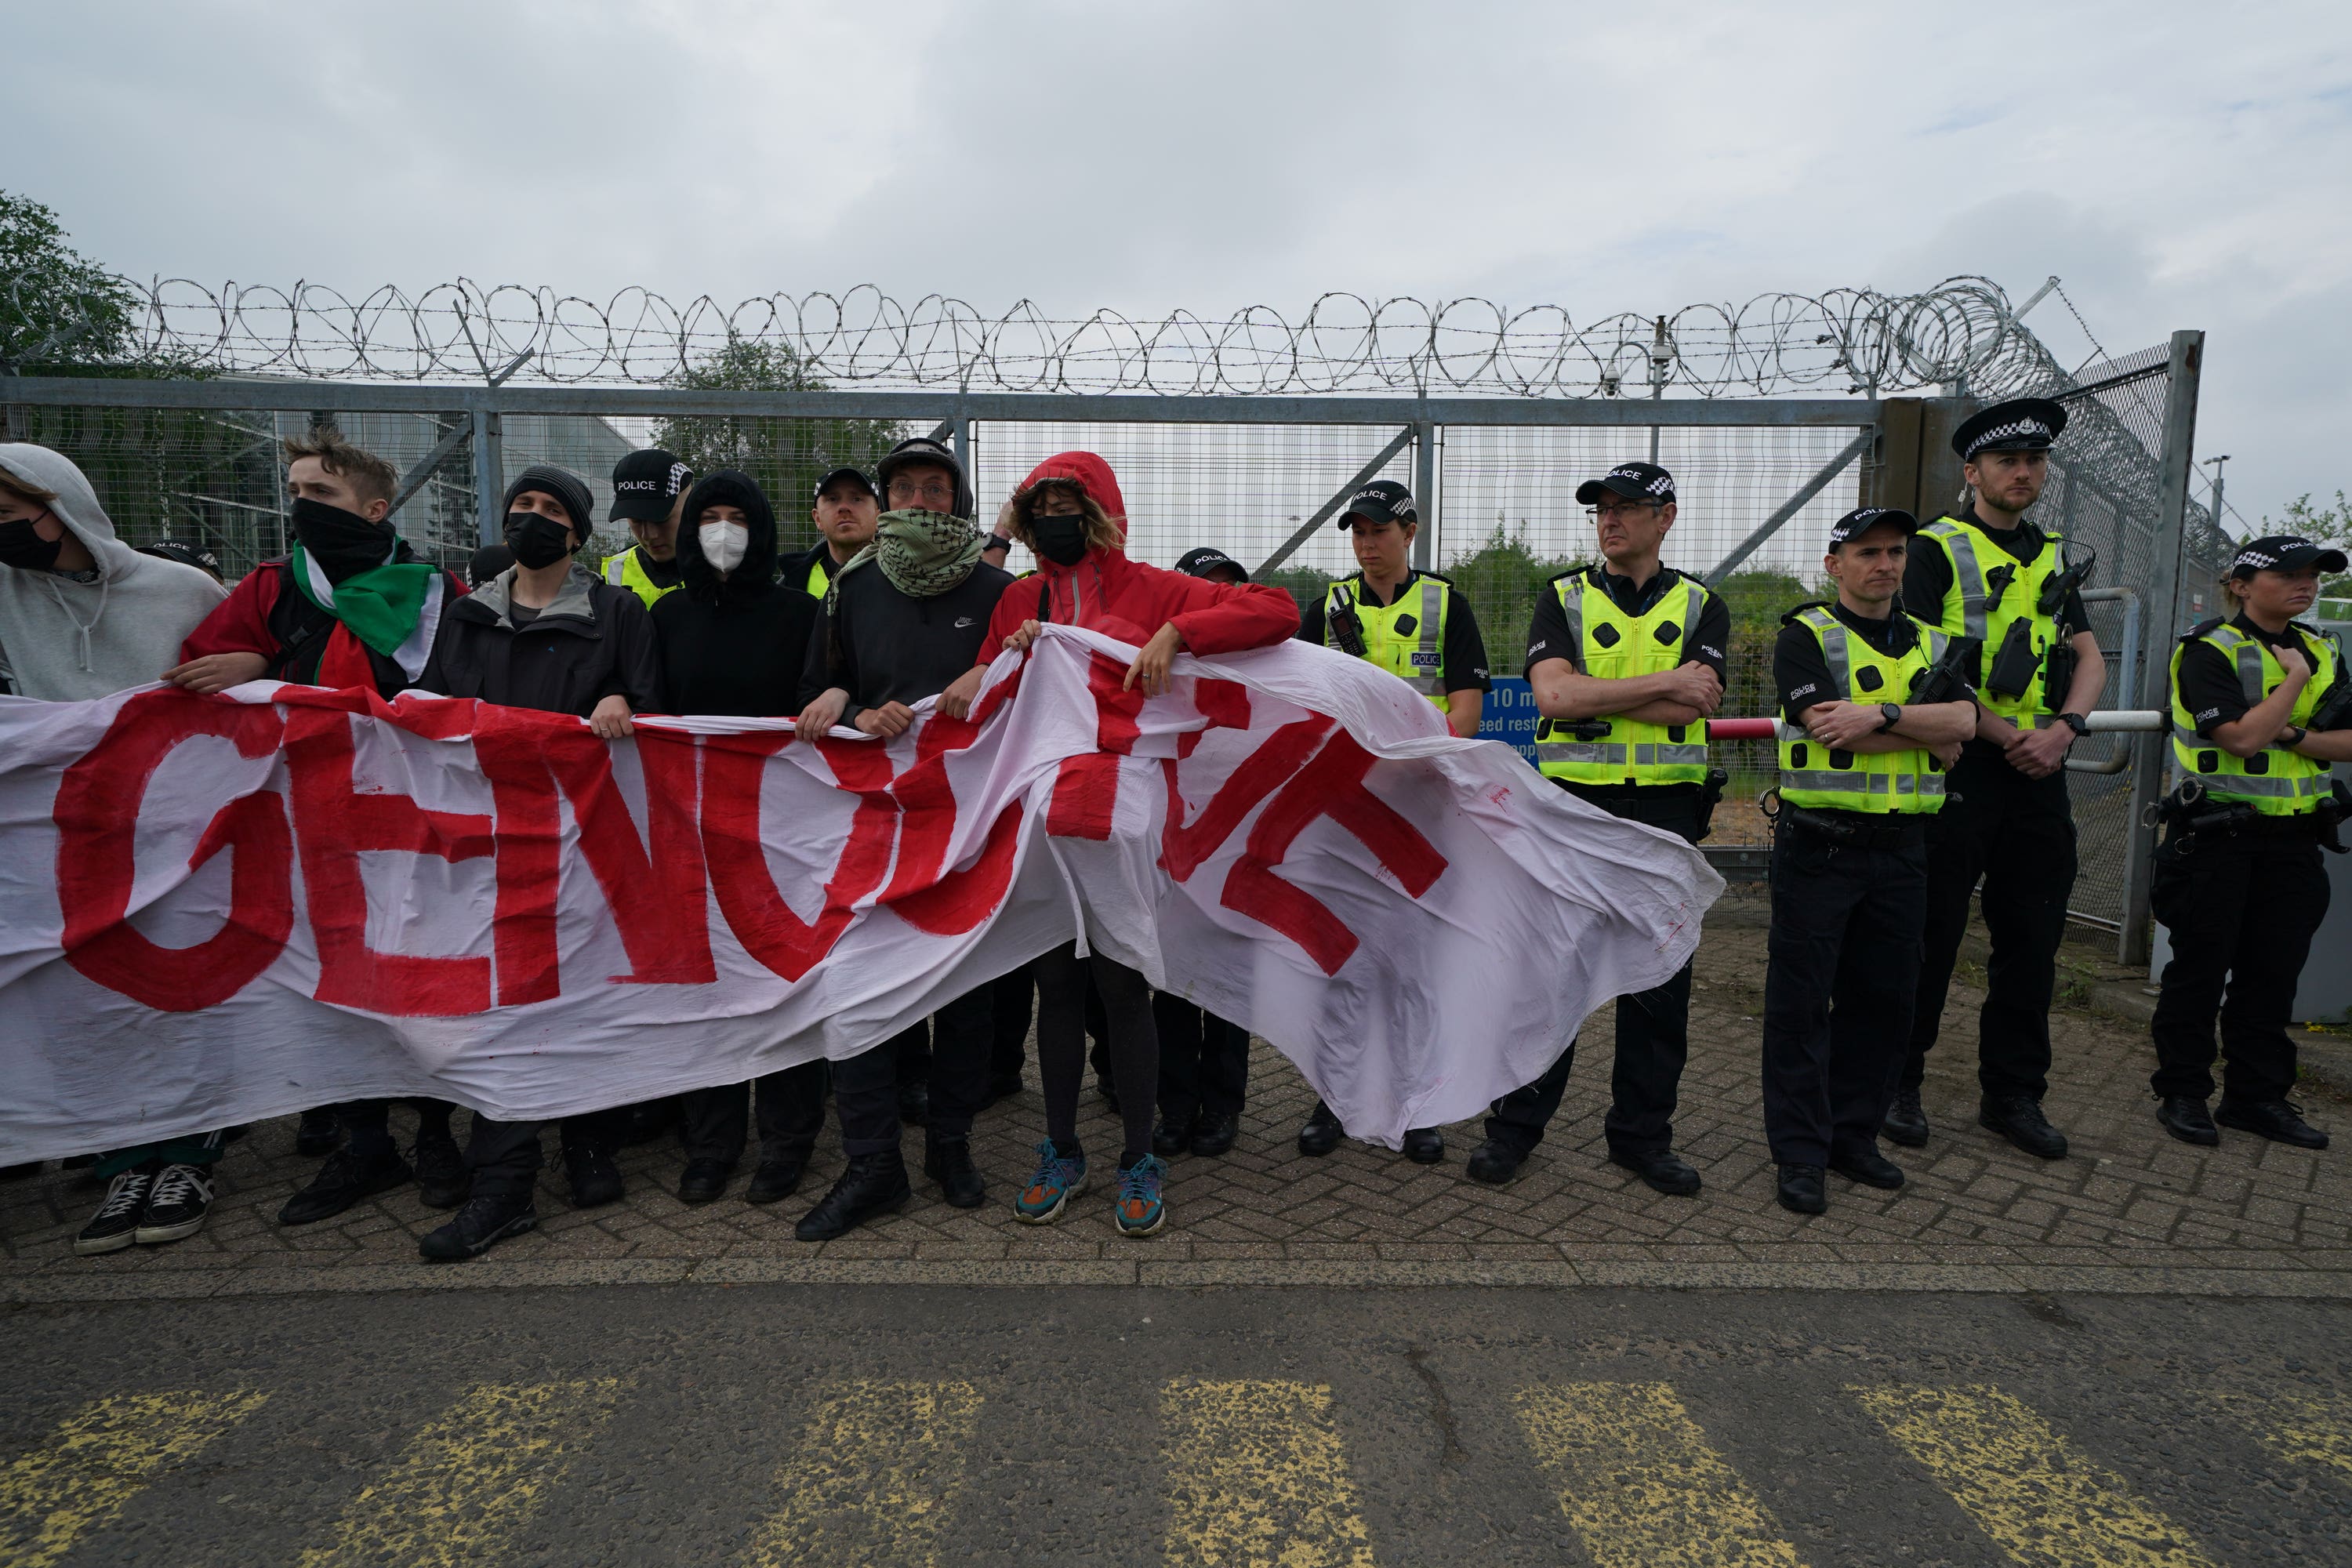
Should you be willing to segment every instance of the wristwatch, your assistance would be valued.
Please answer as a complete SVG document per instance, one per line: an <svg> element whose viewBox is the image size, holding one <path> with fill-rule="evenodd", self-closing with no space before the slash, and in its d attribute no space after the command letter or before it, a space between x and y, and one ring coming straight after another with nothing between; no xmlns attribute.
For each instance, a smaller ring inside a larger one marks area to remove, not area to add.
<svg viewBox="0 0 2352 1568"><path fill-rule="evenodd" d="M2079 737L2088 734L2087 720L2081 714L2070 711L2058 714L2057 718Z"/></svg>
<svg viewBox="0 0 2352 1568"><path fill-rule="evenodd" d="M1904 717L1901 705L1889 701L1879 705L1884 719L1877 728L1877 732L1884 732L1892 729Z"/></svg>
<svg viewBox="0 0 2352 1568"><path fill-rule="evenodd" d="M2291 750L2301 744L2307 736L2309 731L2303 726L2289 724L2281 737L2281 741L2284 747Z"/></svg>
<svg viewBox="0 0 2352 1568"><path fill-rule="evenodd" d="M982 546L983 552L992 550L1009 551L1013 542L1003 534L992 532Z"/></svg>

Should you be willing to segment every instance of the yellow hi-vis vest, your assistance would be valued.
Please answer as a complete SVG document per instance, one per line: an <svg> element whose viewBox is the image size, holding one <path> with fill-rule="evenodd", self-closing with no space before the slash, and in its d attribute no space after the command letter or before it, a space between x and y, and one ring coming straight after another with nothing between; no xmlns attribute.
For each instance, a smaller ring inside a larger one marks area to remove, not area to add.
<svg viewBox="0 0 2352 1568"><path fill-rule="evenodd" d="M1448 583L1425 573L1391 605L1381 606L1361 596L1362 580L1360 574L1331 585L1325 605L1325 646L1339 647L1334 624L1337 613L1352 608L1362 628L1366 660L1402 679L1444 711L1450 708L1443 679L1445 622L1450 595Z"/></svg>
<svg viewBox="0 0 2352 1568"><path fill-rule="evenodd" d="M1804 733L1789 714L1780 745L1780 797L1784 804L1810 808L1889 815L1934 814L1944 805L1946 782L1941 764L1925 746L1864 754L1827 749ZM1939 657L1948 639L1940 632L1893 608L1894 616L1911 620L1916 635L1901 655L1885 656L1822 605L1809 605L1787 617L1810 630L1822 647L1838 695L1845 700L1873 705L1906 700L1915 680Z"/></svg>
<svg viewBox="0 0 2352 1568"><path fill-rule="evenodd" d="M603 579L609 584L625 588L635 594L649 610L658 600L677 588L681 584L657 585L646 574L639 558L639 547L633 547L605 559L603 565Z"/></svg>
<svg viewBox="0 0 2352 1568"><path fill-rule="evenodd" d="M1695 579L1684 578L1661 595L1657 603L1638 616L1625 614L1601 584L1596 568L1558 578L1554 584L1584 675L1601 679L1625 679L1672 670L1685 662L1685 648L1706 602L1706 589ZM1582 741L1551 720L1538 720L1535 751L1538 770L1548 777L1591 784L1657 784L1703 782L1708 764L1705 724L1664 726L1612 714L1606 737Z"/></svg>
<svg viewBox="0 0 2352 1568"><path fill-rule="evenodd" d="M2276 742L2244 759L2198 735L2179 691L2181 655L2191 643L2204 640L2231 660L2248 704L2262 702L2284 679L2284 672L2270 646L2230 624L2209 622L2180 637L2171 659L2173 752L2179 774L2201 780L2211 798L2251 806L2263 815L2294 816L2315 812L2330 792L2330 763L2302 755ZM2331 644L2309 627L2297 624L2315 668L2289 714L2289 722L2304 726L2333 685L2339 664Z"/></svg>
<svg viewBox="0 0 2352 1568"><path fill-rule="evenodd" d="M1944 548L1952 567L1951 579L1937 620L1944 635L1982 639L1974 693L1986 707L2028 731L2050 716L2050 694L2044 690L2049 649L2055 640L2056 616L2039 613L2038 605L2047 581L2064 568L2061 535L2044 534L2045 545L2031 563L2019 563L1972 521L1946 516L1920 530L1917 537L1936 540ZM2035 670L2024 692L2012 698L1996 696L1982 684L2014 621L2026 620ZM1987 576L2009 571L2005 586L1995 589Z"/></svg>

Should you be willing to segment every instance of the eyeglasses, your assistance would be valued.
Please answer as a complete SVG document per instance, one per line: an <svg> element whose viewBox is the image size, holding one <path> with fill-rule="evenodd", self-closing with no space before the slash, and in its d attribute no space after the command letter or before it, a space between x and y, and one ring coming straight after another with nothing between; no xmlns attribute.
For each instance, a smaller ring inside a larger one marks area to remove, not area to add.
<svg viewBox="0 0 2352 1568"><path fill-rule="evenodd" d="M1585 510L1589 520L1597 521L1621 516L1630 517L1643 509L1662 510L1664 503L1650 500L1629 500L1622 502L1612 502Z"/></svg>

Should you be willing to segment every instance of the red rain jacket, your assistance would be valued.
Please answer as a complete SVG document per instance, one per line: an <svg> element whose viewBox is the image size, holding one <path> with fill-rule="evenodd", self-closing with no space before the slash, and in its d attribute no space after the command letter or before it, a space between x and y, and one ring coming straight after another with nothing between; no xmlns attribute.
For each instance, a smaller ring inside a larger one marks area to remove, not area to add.
<svg viewBox="0 0 2352 1568"><path fill-rule="evenodd" d="M1028 619L1082 626L1139 646L1169 623L1178 627L1185 652L1206 655L1272 646L1295 637L1301 620L1295 599L1284 589L1260 584L1222 584L1131 560L1117 547L1095 547L1072 567L1039 559L1037 574L1013 582L997 602L982 652L990 658ZM1023 495L1047 479L1076 484L1114 520L1125 521L1124 500L1108 465L1091 452L1066 452L1048 458L1034 468L1014 493Z"/></svg>

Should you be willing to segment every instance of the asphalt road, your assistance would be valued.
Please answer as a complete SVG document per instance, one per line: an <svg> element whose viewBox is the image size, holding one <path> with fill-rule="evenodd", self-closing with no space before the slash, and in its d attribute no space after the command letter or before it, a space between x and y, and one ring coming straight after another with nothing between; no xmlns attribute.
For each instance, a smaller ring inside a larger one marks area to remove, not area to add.
<svg viewBox="0 0 2352 1568"><path fill-rule="evenodd" d="M478 1291L18 1309L0 1319L0 1564L552 1563L1450 1563L2163 1564L2352 1561L2352 1304L2295 1301L1738 1292L827 1289L769 1287Z"/></svg>

